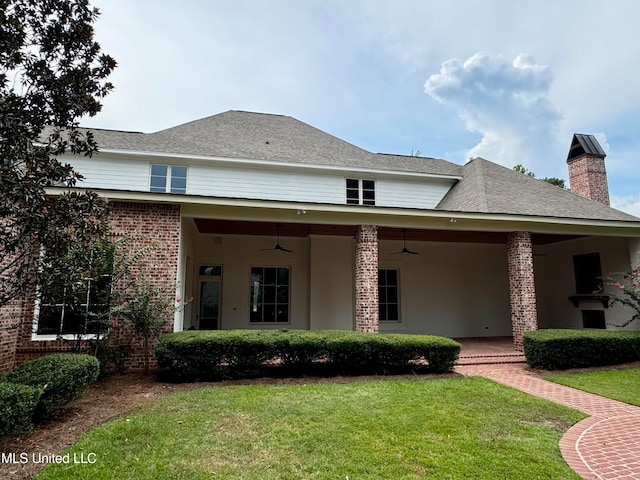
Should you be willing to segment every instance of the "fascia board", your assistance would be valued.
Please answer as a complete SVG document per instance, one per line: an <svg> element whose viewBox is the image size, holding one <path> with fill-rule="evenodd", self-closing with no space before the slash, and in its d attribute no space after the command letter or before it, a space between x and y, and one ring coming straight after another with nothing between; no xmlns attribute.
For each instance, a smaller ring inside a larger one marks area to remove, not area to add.
<svg viewBox="0 0 640 480"><path fill-rule="evenodd" d="M607 220L598 220L501 214L469 213L433 210L406 209L389 207L361 206L242 199L160 193L108 190L92 190L110 201L124 201L181 204L182 217L227 219L253 221L284 221L298 223L338 224L345 225L370 224L387 227L496 232L527 231L538 233L640 237L640 222ZM46 193L54 195L71 189L49 188Z"/></svg>

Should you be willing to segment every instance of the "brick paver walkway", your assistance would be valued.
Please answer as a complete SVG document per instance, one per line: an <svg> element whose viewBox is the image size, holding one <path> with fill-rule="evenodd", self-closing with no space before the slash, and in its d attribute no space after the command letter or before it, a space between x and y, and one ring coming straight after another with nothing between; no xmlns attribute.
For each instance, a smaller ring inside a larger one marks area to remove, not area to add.
<svg viewBox="0 0 640 480"><path fill-rule="evenodd" d="M482 376L525 392L543 398L580 410L590 416L569 429L560 441L560 450L568 465L585 479L612 480L640 480L640 408L544 380L523 363L504 364L462 365L456 366L456 371L464 375Z"/></svg>

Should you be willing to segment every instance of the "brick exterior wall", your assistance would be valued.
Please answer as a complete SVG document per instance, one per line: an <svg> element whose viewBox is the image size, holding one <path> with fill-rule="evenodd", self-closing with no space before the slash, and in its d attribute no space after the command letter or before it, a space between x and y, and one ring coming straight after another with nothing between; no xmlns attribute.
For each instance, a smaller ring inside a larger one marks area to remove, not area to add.
<svg viewBox="0 0 640 480"><path fill-rule="evenodd" d="M512 330L514 348L522 350L522 344L523 334L528 331L537 330L537 314L531 234L530 232L510 232L507 238L508 279L509 283Z"/></svg>
<svg viewBox="0 0 640 480"><path fill-rule="evenodd" d="M355 272L355 301L356 331L369 332L379 332L378 276L378 247L377 226L369 225L362 225L357 228L356 239Z"/></svg>
<svg viewBox="0 0 640 480"><path fill-rule="evenodd" d="M127 243L129 251L136 252L150 245L156 245L141 260L148 283L152 286L174 289L177 277L180 229L180 205L141 203L113 202L110 206L113 241L126 237L133 239ZM14 307L14 316L19 309L22 323L18 333L17 346L15 357L15 364L49 353L71 350L70 344L63 341L32 341L35 295L31 293L18 307ZM133 348L133 353L127 361L126 367L130 370L142 370L144 366L144 355L142 347L142 339L136 337L129 329L121 327L113 330L109 340L114 344L130 344ZM163 332L173 332L173 316L168 318ZM155 359L152 358L151 369L156 367ZM3 337L3 352L1 358L5 358Z"/></svg>
<svg viewBox="0 0 640 480"><path fill-rule="evenodd" d="M575 193L608 206L610 205L607 177L604 158L588 154L583 154L568 161L568 165L570 188L571 192Z"/></svg>
<svg viewBox="0 0 640 480"><path fill-rule="evenodd" d="M129 252L138 252L150 245L154 245L153 249L146 253L141 261L144 266L143 273L148 283L152 287L165 288L174 294L177 278L181 218L179 205L116 202L111 205L111 214L112 230L115 240L127 237L132 240L128 243ZM114 343L129 344L133 347L133 353L127 360L126 367L130 370L144 370L144 355L142 339L137 337L129 328L121 327L113 330L109 341ZM174 326L174 319L172 315L163 327L163 333L173 332ZM157 363L152 355L150 368L157 368Z"/></svg>
<svg viewBox="0 0 640 480"><path fill-rule="evenodd" d="M25 301L21 299L15 300L0 308L0 375L7 372L13 368L16 357L17 342L19 334L19 325L21 320L24 316Z"/></svg>

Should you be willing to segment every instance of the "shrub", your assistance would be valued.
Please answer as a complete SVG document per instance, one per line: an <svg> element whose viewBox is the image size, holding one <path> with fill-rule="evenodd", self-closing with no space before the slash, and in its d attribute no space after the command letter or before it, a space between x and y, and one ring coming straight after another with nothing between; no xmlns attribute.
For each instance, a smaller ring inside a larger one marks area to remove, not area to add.
<svg viewBox="0 0 640 480"><path fill-rule="evenodd" d="M525 357L530 366L541 369L552 370L610 365L625 363L640 360L640 332L628 331L609 331L549 329L529 332L525 333L523 342Z"/></svg>
<svg viewBox="0 0 640 480"><path fill-rule="evenodd" d="M50 417L59 409L79 396L87 386L98 378L100 368L98 360L93 356L77 354L60 353L45 356L23 363L7 374L3 381L27 385L43 390L34 415L34 420L40 421Z"/></svg>
<svg viewBox="0 0 640 480"><path fill-rule="evenodd" d="M228 331L189 331L163 335L156 349L161 378L173 381L213 380L223 378L239 378L263 375L267 372L292 375L322 373L335 374L399 373L423 369L440 373L450 371L460 351L460 345L452 340L440 337L417 335L373 334L345 331L266 330L232 330Z"/></svg>
<svg viewBox="0 0 640 480"><path fill-rule="evenodd" d="M97 341L89 341L89 347L88 351L93 353L100 363L100 370L99 377L102 378L115 373L122 374L126 374L126 361L133 351L131 345L109 345L107 341L101 339Z"/></svg>
<svg viewBox="0 0 640 480"><path fill-rule="evenodd" d="M327 345L327 337L326 333L319 331L293 330L282 330L279 334L275 334L274 346L281 360L289 372L293 374L302 374L310 371L311 367L327 357L328 352Z"/></svg>
<svg viewBox="0 0 640 480"><path fill-rule="evenodd" d="M41 389L25 385L10 383L0 383L0 436L17 433L29 430L33 427L32 418L42 392Z"/></svg>
<svg viewBox="0 0 640 480"><path fill-rule="evenodd" d="M182 331L161 336L155 350L155 354L158 360L159 373L162 378L172 381L197 381L212 380L222 378L224 374L224 353L221 347L221 331Z"/></svg>

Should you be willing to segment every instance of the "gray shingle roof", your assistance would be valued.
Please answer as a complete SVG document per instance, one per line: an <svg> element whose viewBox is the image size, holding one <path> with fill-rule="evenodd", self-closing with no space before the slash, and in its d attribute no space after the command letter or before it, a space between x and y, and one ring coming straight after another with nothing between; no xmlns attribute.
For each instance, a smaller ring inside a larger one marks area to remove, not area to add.
<svg viewBox="0 0 640 480"><path fill-rule="evenodd" d="M229 111L149 134L134 132L124 132L104 130L93 130L96 141L103 150L114 149L246 159L261 160L316 165L450 175L461 174L461 166L442 160L419 157L374 154L351 144L289 116L238 111Z"/></svg>
<svg viewBox="0 0 640 480"><path fill-rule="evenodd" d="M475 158L465 165L463 179L450 190L437 207L438 210L475 213L506 214L601 220L640 221L640 219L572 193L568 191L481 158Z"/></svg>
<svg viewBox="0 0 640 480"><path fill-rule="evenodd" d="M289 116L236 111L229 111L152 133L128 132L105 130L92 130L101 150L122 150L246 159L363 169L369 169L456 176L462 177L445 196L436 209L444 211L478 213L525 215L549 217L640 222L638 218L608 207L478 157L462 167L441 159L372 153L351 144ZM573 139L580 145L583 136Z"/></svg>

